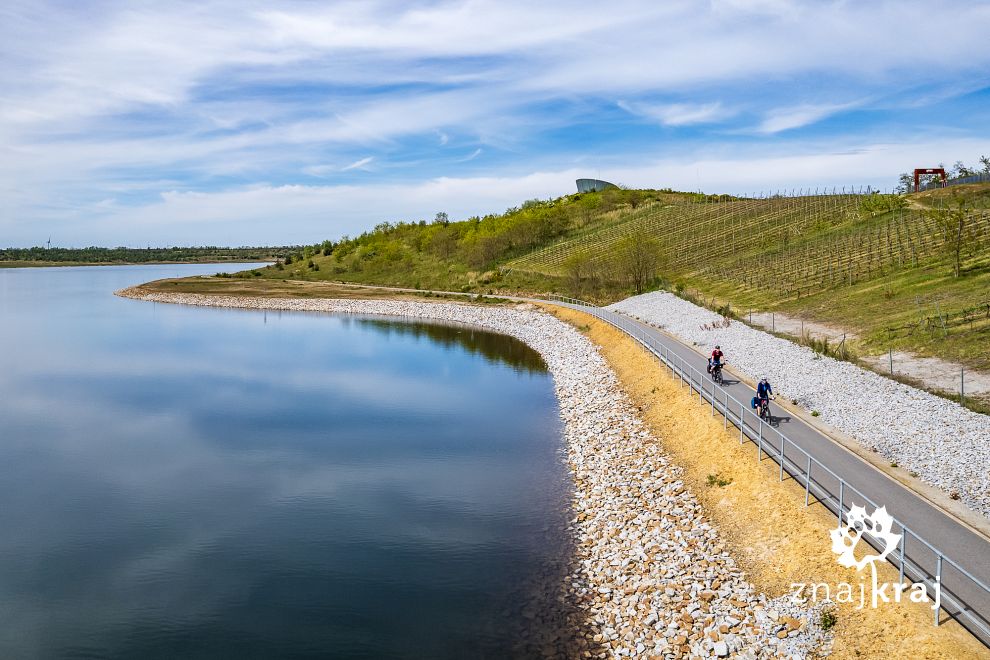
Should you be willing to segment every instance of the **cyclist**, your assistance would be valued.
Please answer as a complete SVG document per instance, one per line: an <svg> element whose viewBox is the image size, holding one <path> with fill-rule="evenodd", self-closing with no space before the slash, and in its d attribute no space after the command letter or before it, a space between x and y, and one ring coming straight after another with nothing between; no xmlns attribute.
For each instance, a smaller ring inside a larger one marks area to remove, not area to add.
<svg viewBox="0 0 990 660"><path fill-rule="evenodd" d="M708 373L712 373L714 367L721 367L724 359L724 354L721 350L719 345L716 345L708 361Z"/></svg>
<svg viewBox="0 0 990 660"><path fill-rule="evenodd" d="M761 409L769 405L769 400L773 395L772 388L766 376L764 376L759 383L756 391L758 403L756 408Z"/></svg>

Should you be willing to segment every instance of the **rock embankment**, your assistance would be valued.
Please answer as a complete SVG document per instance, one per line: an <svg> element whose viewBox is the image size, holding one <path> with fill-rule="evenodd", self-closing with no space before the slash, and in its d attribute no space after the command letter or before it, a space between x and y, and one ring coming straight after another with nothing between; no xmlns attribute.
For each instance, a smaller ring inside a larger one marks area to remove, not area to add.
<svg viewBox="0 0 990 660"><path fill-rule="evenodd" d="M721 328L721 316L664 291L633 297L610 306L612 310L627 314L670 332L682 340L708 348L720 343L732 367L754 379L767 375L776 392L809 411L818 411L823 421L856 439L862 446L878 451L884 458L918 474L921 479L965 503L969 508L990 518L990 419L952 402L846 362L815 354L811 349L734 321Z"/></svg>
<svg viewBox="0 0 990 660"><path fill-rule="evenodd" d="M623 392L615 376L594 345L577 330L550 315L530 308L492 307L423 302L308 299L270 299L154 293L131 289L118 294L151 301L196 305L298 311L385 315L470 324L518 338L540 352L552 375L564 425L567 458L575 484L573 531L577 557L565 593L585 614L583 657L797 657L820 652L826 637L818 625L818 610L804 609L784 598L772 602L756 591L736 565L719 534L707 520L697 500L681 479L681 470L672 465Z"/></svg>

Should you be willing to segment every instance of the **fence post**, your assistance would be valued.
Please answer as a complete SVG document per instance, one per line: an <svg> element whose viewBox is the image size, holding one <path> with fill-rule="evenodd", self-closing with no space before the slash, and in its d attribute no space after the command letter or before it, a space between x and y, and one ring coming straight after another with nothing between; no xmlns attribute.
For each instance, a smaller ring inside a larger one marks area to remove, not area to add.
<svg viewBox="0 0 990 660"><path fill-rule="evenodd" d="M893 368L892 353L892 349L890 346L888 350L889 354L889 364L890 374L893 375Z"/></svg>
<svg viewBox="0 0 990 660"><path fill-rule="evenodd" d="M964 386L964 367L961 367L960 376L960 404L964 404L965 399Z"/></svg>
<svg viewBox="0 0 990 660"><path fill-rule="evenodd" d="M810 490L810 484L812 463L810 453L807 459L806 482L805 504L806 508L809 504Z"/></svg>

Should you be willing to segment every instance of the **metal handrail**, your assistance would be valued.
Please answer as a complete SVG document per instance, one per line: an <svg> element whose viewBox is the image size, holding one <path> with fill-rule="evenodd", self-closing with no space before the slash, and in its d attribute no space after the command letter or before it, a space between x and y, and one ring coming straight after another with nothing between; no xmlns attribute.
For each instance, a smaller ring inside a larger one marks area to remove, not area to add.
<svg viewBox="0 0 990 660"><path fill-rule="evenodd" d="M582 307L587 312L626 333L642 345L698 393L701 400L711 402L713 416L717 410L724 416L726 428L730 422L740 430L740 443L748 439L758 445L757 461L761 461L764 454L779 464L781 482L785 472L805 487L805 503L807 507L811 495L825 507L837 514L840 526L847 493L860 498L874 508L879 508L874 501L753 412L722 388L720 396L713 381L710 393L705 390L705 382L709 380L701 372L651 337L640 327L621 315L588 302L555 294L547 294L548 299ZM902 582L905 575L920 577L920 582L934 595L934 585L942 582L944 562L990 596L990 587L974 576L934 545L895 518L894 522L902 531L898 552L889 554L886 560L897 568ZM929 571L904 555L908 536L928 549L935 557L936 569L930 580ZM952 605L974 625L990 637L990 627L950 593L946 594L944 586L941 591L941 603ZM835 479L839 485L839 494L837 498L815 482L811 475L813 467ZM774 431L781 439L775 447L764 435L764 428ZM807 468L787 456L788 448L798 452ZM934 611L934 626L940 625L939 610ZM878 540L867 530L863 531L875 540L871 545L878 546ZM730 409L730 403L738 407L739 414ZM752 419L746 417L747 411Z"/></svg>

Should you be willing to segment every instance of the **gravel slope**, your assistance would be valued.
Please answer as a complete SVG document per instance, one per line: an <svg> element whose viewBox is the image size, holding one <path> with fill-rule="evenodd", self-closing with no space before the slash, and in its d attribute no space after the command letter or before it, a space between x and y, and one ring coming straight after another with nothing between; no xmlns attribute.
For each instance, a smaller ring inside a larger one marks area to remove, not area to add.
<svg viewBox="0 0 990 660"><path fill-rule="evenodd" d="M567 596L587 614L588 630L583 632L588 657L726 656L732 653L745 658L791 656L802 657L824 650L828 636L818 627L818 609L806 609L784 598L771 601L755 591L732 559L717 531L707 521L697 500L680 479L681 470L671 464L632 406L596 347L575 329L552 316L532 309L391 301L269 299L171 294L147 294L130 288L117 295L160 302L227 307L389 315L465 323L517 337L541 353L553 377L564 428L567 458L575 484L573 531L577 553L575 568L566 587Z"/></svg>
<svg viewBox="0 0 990 660"><path fill-rule="evenodd" d="M755 379L766 374L777 393L788 399L796 399L803 409L820 412L821 419L902 467L917 473L923 480L962 500L969 508L990 518L990 417L974 413L957 404L845 362L815 355L810 349L734 321L726 328L711 328L712 323L722 320L719 315L665 292L655 292L627 299L609 307L664 329L683 340L708 349L720 343L732 367Z"/></svg>

